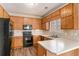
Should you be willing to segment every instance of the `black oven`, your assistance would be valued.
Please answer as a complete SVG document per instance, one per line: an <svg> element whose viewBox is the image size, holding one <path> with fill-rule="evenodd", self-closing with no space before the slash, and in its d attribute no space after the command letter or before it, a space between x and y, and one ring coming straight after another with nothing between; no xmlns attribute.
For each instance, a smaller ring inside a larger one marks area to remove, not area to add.
<svg viewBox="0 0 79 59"><path fill-rule="evenodd" d="M32 31L32 25L24 25L23 28L24 29L23 36L23 45L24 47L28 47L33 45L33 39L31 29Z"/></svg>

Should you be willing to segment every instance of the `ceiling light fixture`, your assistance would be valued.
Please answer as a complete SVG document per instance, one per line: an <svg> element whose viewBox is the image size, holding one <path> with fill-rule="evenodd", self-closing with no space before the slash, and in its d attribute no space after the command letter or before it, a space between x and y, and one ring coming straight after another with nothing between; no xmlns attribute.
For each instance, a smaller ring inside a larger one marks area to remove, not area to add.
<svg viewBox="0 0 79 59"><path fill-rule="evenodd" d="M37 3L27 3L24 5L33 6L37 5Z"/></svg>

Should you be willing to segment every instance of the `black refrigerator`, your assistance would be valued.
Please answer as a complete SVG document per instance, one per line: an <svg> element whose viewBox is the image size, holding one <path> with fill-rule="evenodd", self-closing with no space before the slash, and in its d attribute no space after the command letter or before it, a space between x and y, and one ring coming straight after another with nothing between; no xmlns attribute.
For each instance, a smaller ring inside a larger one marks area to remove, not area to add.
<svg viewBox="0 0 79 59"><path fill-rule="evenodd" d="M11 39L9 37L9 22L10 20L6 18L0 18L0 56L9 56L10 55L11 43Z"/></svg>

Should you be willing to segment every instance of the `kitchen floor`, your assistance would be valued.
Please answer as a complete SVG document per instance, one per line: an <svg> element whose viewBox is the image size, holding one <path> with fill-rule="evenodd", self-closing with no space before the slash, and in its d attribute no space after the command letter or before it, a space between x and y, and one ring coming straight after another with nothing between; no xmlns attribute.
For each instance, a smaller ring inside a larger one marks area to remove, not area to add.
<svg viewBox="0 0 79 59"><path fill-rule="evenodd" d="M12 49L11 52L11 56L36 56L35 52L35 48L33 47L26 47L24 48L20 48Z"/></svg>

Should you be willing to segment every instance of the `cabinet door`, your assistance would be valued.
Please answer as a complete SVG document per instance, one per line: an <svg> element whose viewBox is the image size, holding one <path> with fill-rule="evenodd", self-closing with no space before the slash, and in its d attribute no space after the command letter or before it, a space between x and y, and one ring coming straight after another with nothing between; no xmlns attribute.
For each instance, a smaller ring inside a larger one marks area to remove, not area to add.
<svg viewBox="0 0 79 59"><path fill-rule="evenodd" d="M72 15L73 11L72 13L73 9L73 4L68 4L68 5L64 7L60 10L61 12L61 17L64 17Z"/></svg>
<svg viewBox="0 0 79 59"><path fill-rule="evenodd" d="M74 18L73 20L72 16L67 17L61 18L61 29L73 29L74 27Z"/></svg>
<svg viewBox="0 0 79 59"><path fill-rule="evenodd" d="M49 22L50 20L52 15L50 14L46 17L45 18L46 20L44 21Z"/></svg>
<svg viewBox="0 0 79 59"><path fill-rule="evenodd" d="M23 28L23 22L24 18L22 17L17 16L13 16L9 18L14 22L13 24L13 28L16 30L22 30Z"/></svg>
<svg viewBox="0 0 79 59"><path fill-rule="evenodd" d="M37 54L39 56L44 56L46 54L46 50L40 45L38 43Z"/></svg>
<svg viewBox="0 0 79 59"><path fill-rule="evenodd" d="M55 11L55 12L51 14L51 19L49 20L53 21L55 19L60 18L60 10L59 10Z"/></svg>
<svg viewBox="0 0 79 59"><path fill-rule="evenodd" d="M41 21L42 20L36 19L31 21L34 21L32 22L33 28L31 29L41 29Z"/></svg>
<svg viewBox="0 0 79 59"><path fill-rule="evenodd" d="M0 17L3 17L3 9L0 5Z"/></svg>
<svg viewBox="0 0 79 59"><path fill-rule="evenodd" d="M52 16L53 18L60 15L60 13L58 9L57 12L56 10L53 14L52 12L51 18Z"/></svg>
<svg viewBox="0 0 79 59"><path fill-rule="evenodd" d="M33 45L36 46L39 40L40 42L41 38L41 37L37 35L36 35L34 36L33 37Z"/></svg>
<svg viewBox="0 0 79 59"><path fill-rule="evenodd" d="M46 30L46 24L44 22L42 25L42 29L45 30Z"/></svg>
<svg viewBox="0 0 79 59"><path fill-rule="evenodd" d="M5 10L4 12L4 18L9 18L9 16L7 12Z"/></svg>
<svg viewBox="0 0 79 59"><path fill-rule="evenodd" d="M12 38L12 42L11 47L14 48L22 48L23 46L23 37L17 36L19 37L14 37Z"/></svg>
<svg viewBox="0 0 79 59"><path fill-rule="evenodd" d="M49 30L50 26L50 22L46 22L46 30Z"/></svg>

